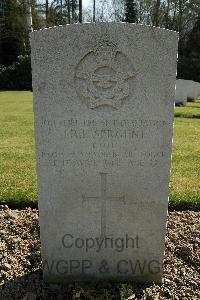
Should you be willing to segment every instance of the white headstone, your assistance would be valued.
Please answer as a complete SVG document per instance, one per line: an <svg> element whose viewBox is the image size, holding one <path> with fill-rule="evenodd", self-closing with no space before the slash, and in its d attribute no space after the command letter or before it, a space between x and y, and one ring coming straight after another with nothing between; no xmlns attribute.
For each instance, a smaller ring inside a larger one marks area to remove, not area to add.
<svg viewBox="0 0 200 300"><path fill-rule="evenodd" d="M198 93L197 91L198 94L198 98L200 95L200 83L198 81L198 85L197 87Z"/></svg>
<svg viewBox="0 0 200 300"><path fill-rule="evenodd" d="M168 30L139 25L120 23L100 23L96 24L69 25L31 33L34 104L38 186L44 281L57 282L83 280L111 280L149 282L161 282L168 199L174 105L178 34Z"/></svg>
<svg viewBox="0 0 200 300"><path fill-rule="evenodd" d="M199 82L194 82L195 95L195 99L194 100L198 99L198 98L200 94L200 86Z"/></svg>
<svg viewBox="0 0 200 300"><path fill-rule="evenodd" d="M198 98L198 94L199 90L198 87L198 83L191 80L185 80L187 91L188 91L187 96L188 100L194 100Z"/></svg>
<svg viewBox="0 0 200 300"><path fill-rule="evenodd" d="M177 80L176 81L176 85L175 102L177 104L185 104L187 101L187 96L188 92L187 87L185 83L185 80L179 79Z"/></svg>

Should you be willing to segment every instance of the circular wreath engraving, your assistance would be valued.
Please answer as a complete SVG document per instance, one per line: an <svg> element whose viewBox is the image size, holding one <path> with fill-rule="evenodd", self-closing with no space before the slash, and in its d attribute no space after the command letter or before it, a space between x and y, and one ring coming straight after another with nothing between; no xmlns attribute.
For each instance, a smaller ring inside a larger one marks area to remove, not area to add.
<svg viewBox="0 0 200 300"><path fill-rule="evenodd" d="M130 94L130 85L132 80L135 76L131 62L124 54L117 50L117 47L113 44L108 42L99 45L98 47L84 56L78 64L75 71L75 78L76 90L80 100L86 104L89 109L100 110L106 111L118 109L122 106L125 100L129 98Z"/></svg>

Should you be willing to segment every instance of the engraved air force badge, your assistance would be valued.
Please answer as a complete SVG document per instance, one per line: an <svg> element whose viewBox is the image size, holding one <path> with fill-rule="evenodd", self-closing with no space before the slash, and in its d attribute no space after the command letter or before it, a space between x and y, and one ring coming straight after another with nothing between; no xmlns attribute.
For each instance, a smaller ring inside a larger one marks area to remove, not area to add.
<svg viewBox="0 0 200 300"><path fill-rule="evenodd" d="M135 76L134 70L130 61L122 52L118 51L116 45L111 42L107 41L102 43L92 51L88 53L81 59L76 68L75 73L75 78L76 90L80 100L86 104L89 109L108 111L118 109L122 106L124 101L130 96L130 85Z"/></svg>

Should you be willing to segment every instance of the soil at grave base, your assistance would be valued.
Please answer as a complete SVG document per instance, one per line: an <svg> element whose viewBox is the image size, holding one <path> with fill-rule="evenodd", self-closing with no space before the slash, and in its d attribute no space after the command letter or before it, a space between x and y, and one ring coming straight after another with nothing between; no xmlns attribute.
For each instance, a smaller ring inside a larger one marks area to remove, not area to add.
<svg viewBox="0 0 200 300"><path fill-rule="evenodd" d="M200 212L188 211L179 212L175 211L169 213L168 226L166 241L166 250L165 255L163 284L160 286L155 285L149 286L138 286L106 283L108 284L84 285L76 284L45 286L42 281L41 263L39 233L38 214L38 210L28 208L24 210L12 210L5 206L0 206L0 289L0 300L18 299L22 300L51 299L97 299L101 300L106 299L127 299L129 296L124 296L128 290L130 296L132 293L132 299L182 299L200 299L200 232Z"/></svg>

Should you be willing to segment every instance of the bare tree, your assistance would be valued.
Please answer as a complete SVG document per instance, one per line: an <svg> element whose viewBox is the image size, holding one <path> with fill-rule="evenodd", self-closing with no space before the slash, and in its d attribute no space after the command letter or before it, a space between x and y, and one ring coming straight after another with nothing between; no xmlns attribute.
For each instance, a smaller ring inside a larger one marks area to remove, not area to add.
<svg viewBox="0 0 200 300"><path fill-rule="evenodd" d="M169 18L170 4L170 0L167 0L167 4L165 10L164 16L165 22L164 20L165 28L169 28Z"/></svg>
<svg viewBox="0 0 200 300"><path fill-rule="evenodd" d="M63 13L63 0L60 0L60 4L61 12L61 16Z"/></svg>
<svg viewBox="0 0 200 300"><path fill-rule="evenodd" d="M161 0L156 0L156 1L153 11L152 21L152 25L157 26L159 26L160 8Z"/></svg>
<svg viewBox="0 0 200 300"><path fill-rule="evenodd" d="M71 4L72 18L72 22L74 22L75 16L75 5L74 0L71 0Z"/></svg>
<svg viewBox="0 0 200 300"><path fill-rule="evenodd" d="M28 32L32 32L33 30L32 15L31 2L32 1L28 0L26 2L26 16L27 26L27 30Z"/></svg>
<svg viewBox="0 0 200 300"><path fill-rule="evenodd" d="M68 20L68 24L72 23L71 22L70 11L70 0L67 0L67 12Z"/></svg>
<svg viewBox="0 0 200 300"><path fill-rule="evenodd" d="M82 23L82 0L79 0L79 22Z"/></svg>
<svg viewBox="0 0 200 300"><path fill-rule="evenodd" d="M93 22L95 22L96 14L95 16L96 12L96 0L93 0Z"/></svg>
<svg viewBox="0 0 200 300"><path fill-rule="evenodd" d="M48 20L49 8L49 2L50 1L46 0L45 5L46 19L46 24L48 24Z"/></svg>

